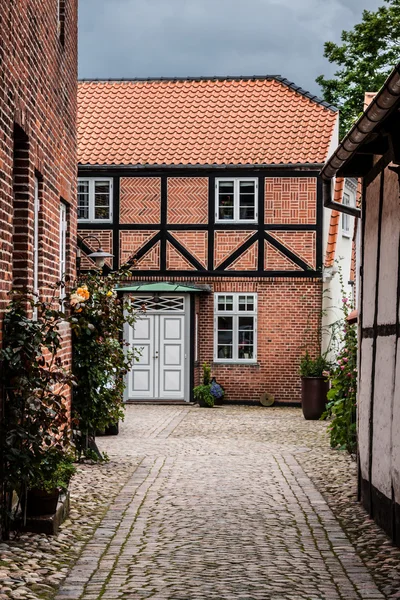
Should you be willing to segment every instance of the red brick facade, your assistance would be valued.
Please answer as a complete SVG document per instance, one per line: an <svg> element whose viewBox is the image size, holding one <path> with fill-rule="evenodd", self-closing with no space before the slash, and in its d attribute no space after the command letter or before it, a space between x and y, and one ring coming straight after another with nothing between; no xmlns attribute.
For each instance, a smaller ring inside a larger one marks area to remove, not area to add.
<svg viewBox="0 0 400 600"><path fill-rule="evenodd" d="M126 177L120 179L120 223L128 223L157 224L160 222L161 202L161 178L149 177L137 178Z"/></svg>
<svg viewBox="0 0 400 600"><path fill-rule="evenodd" d="M112 246L113 232L109 230L86 230L80 233L80 237L82 237L84 243L93 253L98 249L98 245L94 239L89 237L90 236L96 237L99 240L101 248L112 255ZM91 259L87 258L86 254L82 253L80 269L85 270L93 269L95 266L95 262ZM105 262L110 268L112 265L112 259L108 258Z"/></svg>
<svg viewBox="0 0 400 600"><path fill-rule="evenodd" d="M309 224L316 223L316 178L301 178L276 177L265 179L265 223L284 224Z"/></svg>
<svg viewBox="0 0 400 600"><path fill-rule="evenodd" d="M256 292L258 305L257 316L257 363L253 365L223 364L213 363L214 351L214 294L200 296L199 305L199 370L204 361L212 364L212 373L226 390L226 400L258 400L264 392L272 393L277 402L300 402L300 377L298 372L300 356L306 347L314 349L317 341L316 331L318 330L321 311L322 285L319 280L277 279L263 279L255 278L240 280L228 278L222 281L210 282L213 292Z"/></svg>
<svg viewBox="0 0 400 600"><path fill-rule="evenodd" d="M208 177L186 177L174 178L172 177L168 179L168 208L167 217L168 223L204 224L208 222Z"/></svg>
<svg viewBox="0 0 400 600"><path fill-rule="evenodd" d="M2 44L0 67L0 127L2 133L0 147L0 224L1 234L0 257L0 321L8 302L8 294L13 285L33 287L33 233L35 176L39 182L39 221L38 276L39 293L42 298L50 296L50 286L59 281L59 244L60 202L67 204L67 274L73 276L75 272L76 222L76 109L77 81L77 0L68 0L59 4L52 0L32 0L20 2L0 2L0 37ZM70 332L65 331L62 355L67 363L70 359Z"/></svg>

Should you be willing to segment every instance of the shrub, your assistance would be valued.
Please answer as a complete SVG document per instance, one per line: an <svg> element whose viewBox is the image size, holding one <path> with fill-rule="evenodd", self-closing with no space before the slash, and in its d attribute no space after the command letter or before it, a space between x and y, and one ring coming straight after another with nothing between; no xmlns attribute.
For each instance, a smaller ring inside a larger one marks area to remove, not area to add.
<svg viewBox="0 0 400 600"><path fill-rule="evenodd" d="M128 350L122 339L122 334L125 323L133 325L135 321L135 312L129 301L119 297L115 291L116 286L122 275L118 272L103 276L99 271L82 276L75 292L70 296L71 312L70 322L72 327L73 351L73 372L78 383L74 389L72 406L74 426L77 431L76 442L79 453L85 454L93 441L96 430L103 430L124 418L123 393L125 386L125 377L136 358L134 353Z"/></svg>

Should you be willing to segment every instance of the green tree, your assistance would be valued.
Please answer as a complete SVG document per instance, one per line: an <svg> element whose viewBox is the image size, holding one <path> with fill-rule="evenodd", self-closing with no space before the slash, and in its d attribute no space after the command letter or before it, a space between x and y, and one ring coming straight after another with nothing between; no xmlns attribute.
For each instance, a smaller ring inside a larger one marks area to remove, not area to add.
<svg viewBox="0 0 400 600"><path fill-rule="evenodd" d="M324 55L329 61L339 66L332 79L327 79L321 74L316 80L323 90L324 99L339 108L341 112L340 123L340 137L342 138L351 127L363 109L364 92L369 91L374 92L379 90L398 61L400 56L400 0L384 0L386 5L382 6L375 12L364 10L361 23L357 24L351 31L342 31L341 38L343 44L336 44L332 42L326 42L324 46Z"/></svg>

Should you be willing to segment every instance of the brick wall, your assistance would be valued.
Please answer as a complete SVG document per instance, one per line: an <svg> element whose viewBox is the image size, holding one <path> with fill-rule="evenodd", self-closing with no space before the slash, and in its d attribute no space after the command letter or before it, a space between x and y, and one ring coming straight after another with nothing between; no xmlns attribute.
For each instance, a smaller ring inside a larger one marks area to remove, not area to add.
<svg viewBox="0 0 400 600"><path fill-rule="evenodd" d="M185 177L183 178L168 178L168 206L167 217L168 223L182 224L181 223L203 224L208 222L208 178L204 177Z"/></svg>
<svg viewBox="0 0 400 600"><path fill-rule="evenodd" d="M61 198L66 204L69 223L67 263L68 274L73 277L75 270L76 207L76 104L77 82L77 0L62 0L60 15L56 0L23 0L18 2L10 1L0 3L0 37L2 44L0 67L0 128L2 133L0 141L0 228L1 232L0 251L0 327L14 276L16 284L33 287L33 218L35 175L39 180L39 290L42 297L48 297L51 285L59 279L59 227ZM70 333L65 330L62 354L67 364L70 359Z"/></svg>
<svg viewBox="0 0 400 600"><path fill-rule="evenodd" d="M134 257L139 250L156 234L155 230L128 230L124 231L120 231L120 264L122 265ZM135 266L138 269L159 269L160 265L159 260L160 256L158 243L155 247L151 248L140 260L136 261Z"/></svg>
<svg viewBox="0 0 400 600"><path fill-rule="evenodd" d="M295 403L301 400L300 376L298 372L300 359L306 348L314 355L319 349L319 336L322 305L322 283L320 279L247 277L240 279L227 276L225 279L202 278L200 283L209 284L212 294L202 294L196 298L195 311L198 315L198 360L195 364L194 381L195 386L200 382L202 370L201 366L205 361L212 365L212 373L226 390L226 396L229 401L259 401L261 394L267 391L275 396L276 402ZM257 293L258 306L257 317L257 363L253 365L229 364L214 363L214 292L242 292ZM195 276L177 277L169 276L168 281L199 283ZM146 277L147 281L159 281L160 277ZM139 280L141 275L136 275L132 280Z"/></svg>
<svg viewBox="0 0 400 600"><path fill-rule="evenodd" d="M95 237L99 240L101 248L105 251L111 254L113 249L112 246L113 232L110 230L88 230L87 229L79 231L79 236L83 241L84 244L89 248L92 253L98 250L98 244L93 238L86 239L91 235ZM89 270L95 268L95 261L88 258L86 254L82 250L81 257L81 261L80 270ZM105 262L109 267L112 267L112 258L108 258Z"/></svg>
<svg viewBox="0 0 400 600"><path fill-rule="evenodd" d="M120 179L120 223L127 223L156 224L160 223L161 213L161 179L153 177L130 177L126 178L124 177Z"/></svg>
<svg viewBox="0 0 400 600"><path fill-rule="evenodd" d="M265 223L286 224L312 224L316 223L316 178L295 178L281 177L271 178L267 177L265 180Z"/></svg>

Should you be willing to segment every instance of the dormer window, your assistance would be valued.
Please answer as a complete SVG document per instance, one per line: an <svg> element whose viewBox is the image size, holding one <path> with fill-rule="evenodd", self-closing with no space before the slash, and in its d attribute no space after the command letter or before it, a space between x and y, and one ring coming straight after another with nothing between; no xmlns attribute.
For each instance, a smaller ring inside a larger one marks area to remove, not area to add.
<svg viewBox="0 0 400 600"><path fill-rule="evenodd" d="M258 216L257 212L258 196L258 181L254 178L220 178L216 180L216 222L256 222Z"/></svg>

